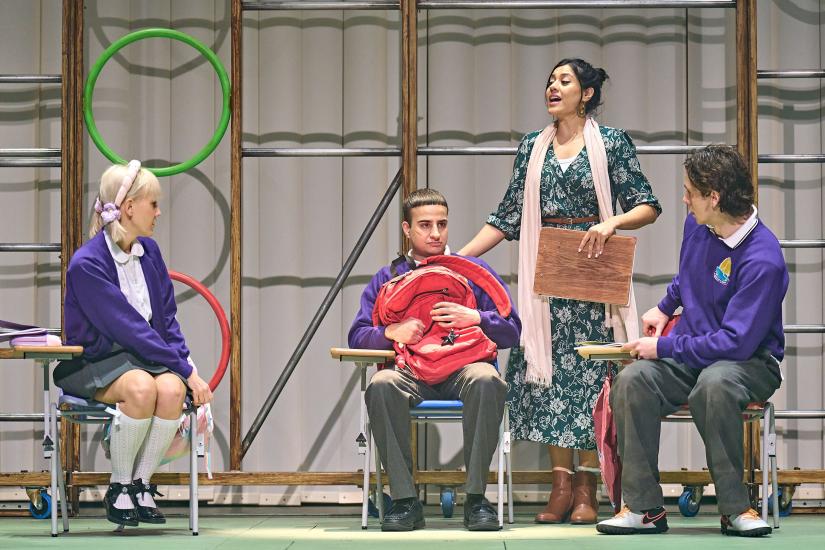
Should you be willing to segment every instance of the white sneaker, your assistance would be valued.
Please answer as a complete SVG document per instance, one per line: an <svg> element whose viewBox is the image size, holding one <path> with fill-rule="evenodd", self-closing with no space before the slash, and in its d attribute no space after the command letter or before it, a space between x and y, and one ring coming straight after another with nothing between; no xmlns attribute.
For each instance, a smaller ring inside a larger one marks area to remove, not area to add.
<svg viewBox="0 0 825 550"><path fill-rule="evenodd" d="M599 522L596 527L598 532L611 535L632 534L652 534L663 533L668 530L666 511L661 507L649 510L641 514L632 512L626 505L620 512L610 519Z"/></svg>
<svg viewBox="0 0 825 550"><path fill-rule="evenodd" d="M721 516L721 532L726 535L732 536L757 537L771 534L772 529L759 515L753 508L735 516Z"/></svg>

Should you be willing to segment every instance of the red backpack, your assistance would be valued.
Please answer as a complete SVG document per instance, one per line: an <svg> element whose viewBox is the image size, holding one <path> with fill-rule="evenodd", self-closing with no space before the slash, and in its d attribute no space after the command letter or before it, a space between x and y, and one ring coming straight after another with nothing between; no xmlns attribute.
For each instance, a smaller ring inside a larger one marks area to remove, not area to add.
<svg viewBox="0 0 825 550"><path fill-rule="evenodd" d="M432 320L430 313L435 303L447 301L460 304L473 309L478 307L472 288L468 283L468 278L491 297L501 315L507 317L511 312L511 303L508 293L501 283L485 268L460 256L439 255L425 259L419 266L390 280L382 286L376 299L373 311L373 322L375 326L386 326L413 317L423 321L425 328L423 338L415 345L394 344L397 367L411 372L414 376L431 385L443 382L454 372L473 362L494 360L497 354L497 345L485 335L478 325L456 330L444 327Z"/></svg>

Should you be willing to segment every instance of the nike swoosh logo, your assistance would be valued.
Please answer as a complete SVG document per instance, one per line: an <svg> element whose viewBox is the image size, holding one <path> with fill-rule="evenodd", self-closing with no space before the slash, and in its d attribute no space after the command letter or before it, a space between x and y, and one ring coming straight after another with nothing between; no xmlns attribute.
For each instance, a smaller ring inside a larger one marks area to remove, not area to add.
<svg viewBox="0 0 825 550"><path fill-rule="evenodd" d="M642 519L642 524L648 524L653 523L659 520L665 516L667 511L663 511L654 517L650 517L648 513L645 514Z"/></svg>

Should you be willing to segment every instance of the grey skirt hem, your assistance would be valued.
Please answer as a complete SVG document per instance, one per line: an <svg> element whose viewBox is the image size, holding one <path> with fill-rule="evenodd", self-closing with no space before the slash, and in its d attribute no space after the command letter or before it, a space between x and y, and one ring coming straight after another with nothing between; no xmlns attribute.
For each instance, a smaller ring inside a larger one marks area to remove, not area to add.
<svg viewBox="0 0 825 550"><path fill-rule="evenodd" d="M149 364L132 354L120 349L94 362L81 358L60 362L53 372L54 383L62 389L64 393L87 399L93 398L97 391L108 386L128 371L138 369L157 375L170 372L176 375L186 384L186 380L177 373L162 365L155 365Z"/></svg>

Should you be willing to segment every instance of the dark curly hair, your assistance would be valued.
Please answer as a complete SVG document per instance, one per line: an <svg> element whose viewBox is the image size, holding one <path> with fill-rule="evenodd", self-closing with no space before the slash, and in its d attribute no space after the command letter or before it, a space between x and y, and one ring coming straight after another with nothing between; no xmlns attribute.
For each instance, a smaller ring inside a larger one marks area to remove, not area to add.
<svg viewBox="0 0 825 550"><path fill-rule="evenodd" d="M553 72L559 67L564 65L568 65L572 68L575 75L578 80L582 90L582 95L587 88L593 88L594 92L592 97L585 105L585 110L586 114L592 114L602 103L602 85L609 77L604 69L594 67L589 63L579 58L565 58L558 62L550 72L546 83L545 90L549 87Z"/></svg>
<svg viewBox="0 0 825 550"><path fill-rule="evenodd" d="M689 155L683 163L688 177L691 183L706 198L712 191L716 191L720 195L719 206L721 212L737 218L750 214L754 200L754 192L748 167L739 152L733 146L713 144L705 147Z"/></svg>

